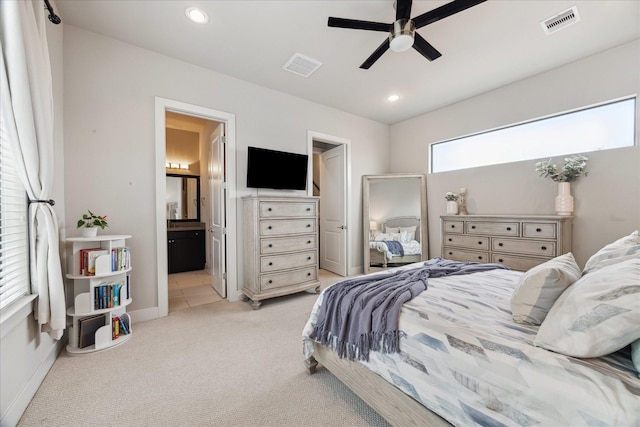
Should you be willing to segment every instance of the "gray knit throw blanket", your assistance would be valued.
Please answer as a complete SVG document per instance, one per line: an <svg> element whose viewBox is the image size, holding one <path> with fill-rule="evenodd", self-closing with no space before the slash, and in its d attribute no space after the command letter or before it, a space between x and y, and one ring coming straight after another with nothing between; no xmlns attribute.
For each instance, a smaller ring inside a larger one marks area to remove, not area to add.
<svg viewBox="0 0 640 427"><path fill-rule="evenodd" d="M385 353L399 352L400 337L403 333L398 328L398 319L402 305L427 289L427 278L466 274L499 268L508 269L500 264L485 264L470 262L461 262L438 258L433 258L420 267L414 269L361 276L338 283L325 290L324 297L311 338L317 342L334 349L341 358L347 356L350 361L356 359L369 361L369 351L381 351Z"/></svg>

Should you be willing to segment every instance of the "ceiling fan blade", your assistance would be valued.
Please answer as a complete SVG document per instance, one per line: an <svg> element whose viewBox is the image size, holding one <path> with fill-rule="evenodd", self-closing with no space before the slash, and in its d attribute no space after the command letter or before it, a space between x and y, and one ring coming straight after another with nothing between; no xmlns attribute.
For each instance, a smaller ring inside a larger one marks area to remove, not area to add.
<svg viewBox="0 0 640 427"><path fill-rule="evenodd" d="M432 23L472 7L487 0L455 0L451 2L425 13L414 18L413 19L416 29L418 29Z"/></svg>
<svg viewBox="0 0 640 427"><path fill-rule="evenodd" d="M441 53L437 50L419 34L415 32L414 37L414 43L412 47L430 61L434 60L441 56Z"/></svg>
<svg viewBox="0 0 640 427"><path fill-rule="evenodd" d="M400 19L405 19L409 20L411 14L412 0L396 0L396 21Z"/></svg>
<svg viewBox="0 0 640 427"><path fill-rule="evenodd" d="M376 31L385 32L390 32L391 28L391 25L382 23L349 19L342 18L328 17L328 26L333 27L353 29Z"/></svg>
<svg viewBox="0 0 640 427"><path fill-rule="evenodd" d="M384 42L380 45L360 67L362 69L368 69L386 52L389 48L389 40L387 37Z"/></svg>

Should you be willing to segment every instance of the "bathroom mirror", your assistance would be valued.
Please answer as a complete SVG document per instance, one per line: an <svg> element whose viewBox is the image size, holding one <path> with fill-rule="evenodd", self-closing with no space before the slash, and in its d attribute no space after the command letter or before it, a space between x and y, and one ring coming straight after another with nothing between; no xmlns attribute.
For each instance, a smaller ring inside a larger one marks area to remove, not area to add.
<svg viewBox="0 0 640 427"><path fill-rule="evenodd" d="M199 176L191 176L167 174L166 179L166 217L168 221L200 221L200 180Z"/></svg>
<svg viewBox="0 0 640 427"><path fill-rule="evenodd" d="M428 252L427 210L426 193L426 176L422 174L389 174L385 175L363 175L363 203L364 269L365 273L429 259Z"/></svg>

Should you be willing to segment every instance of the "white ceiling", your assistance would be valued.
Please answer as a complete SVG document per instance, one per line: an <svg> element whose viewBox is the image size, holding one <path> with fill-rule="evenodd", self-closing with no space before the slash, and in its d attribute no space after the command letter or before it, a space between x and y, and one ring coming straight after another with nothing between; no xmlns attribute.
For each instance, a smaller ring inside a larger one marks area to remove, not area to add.
<svg viewBox="0 0 640 427"><path fill-rule="evenodd" d="M431 63L413 49L402 53L388 51L367 71L358 67L385 40L385 33L327 27L328 16L392 23L395 16L392 0L321 1L303 0L274 1L240 0L229 1L109 0L57 0L55 6L64 23L85 29L247 81L384 123L393 124L622 44L640 38L640 2L636 0L575 1L549 0L491 0L422 28L418 32L443 54ZM540 22L573 6L577 6L581 21L548 37L541 28ZM308 79L286 71L281 68L296 51L324 63ZM184 11L187 6L197 6L209 13L210 21L205 25L197 25L187 20ZM448 2L414 0L411 17L417 16ZM385 100L393 92L401 96L394 104Z"/></svg>

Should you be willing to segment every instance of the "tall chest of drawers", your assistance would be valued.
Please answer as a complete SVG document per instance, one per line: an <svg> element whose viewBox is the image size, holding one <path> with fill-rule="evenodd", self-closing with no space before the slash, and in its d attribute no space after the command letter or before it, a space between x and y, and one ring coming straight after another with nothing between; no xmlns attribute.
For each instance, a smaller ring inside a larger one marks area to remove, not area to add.
<svg viewBox="0 0 640 427"><path fill-rule="evenodd" d="M555 257L571 251L572 243L572 217L549 215L454 215L441 216L442 257L460 261L470 261L488 263L501 263L513 270L524 271Z"/></svg>
<svg viewBox="0 0 640 427"><path fill-rule="evenodd" d="M320 283L318 277L318 197L254 196L243 197L244 209L244 285L242 291L252 302L253 309L259 309L262 300L312 289L320 290Z"/></svg>

